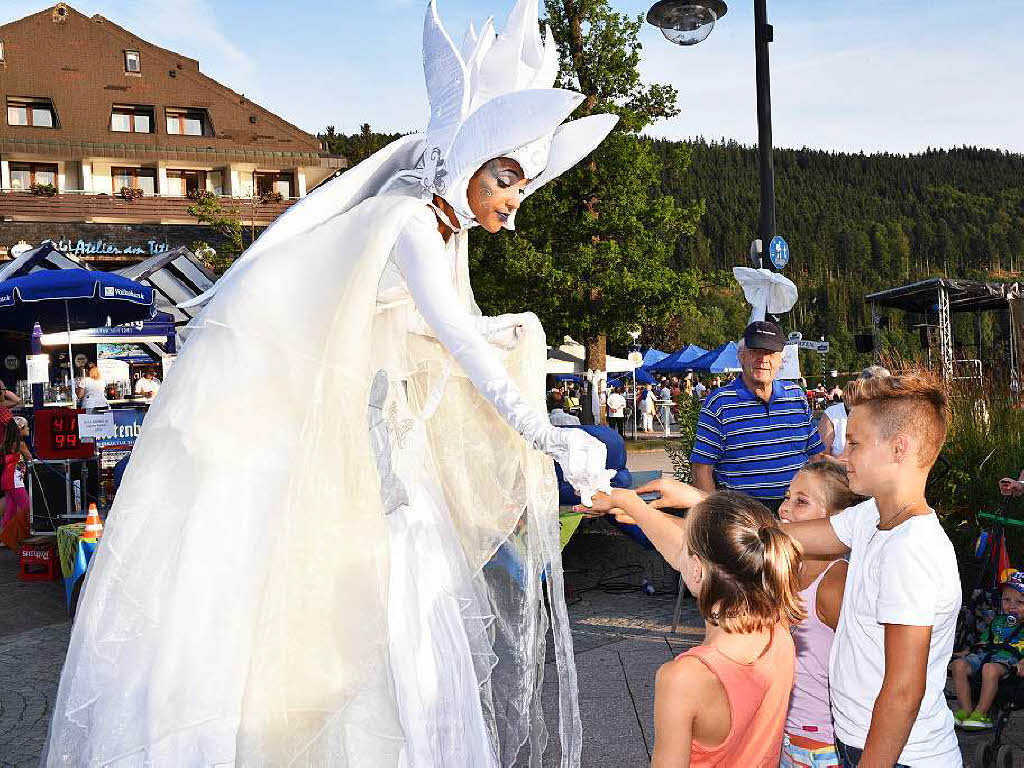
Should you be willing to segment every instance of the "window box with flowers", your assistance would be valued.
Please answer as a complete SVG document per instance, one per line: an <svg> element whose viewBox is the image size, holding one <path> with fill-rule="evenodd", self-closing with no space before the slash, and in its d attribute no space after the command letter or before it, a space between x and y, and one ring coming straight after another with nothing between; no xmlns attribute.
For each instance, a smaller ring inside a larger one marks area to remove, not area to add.
<svg viewBox="0 0 1024 768"><path fill-rule="evenodd" d="M58 190L55 185L48 183L34 183L30 185L29 190L32 194L39 196L53 197L58 194Z"/></svg>
<svg viewBox="0 0 1024 768"><path fill-rule="evenodd" d="M144 193L143 189L124 186L121 188L119 193L120 197L130 203L143 197Z"/></svg>

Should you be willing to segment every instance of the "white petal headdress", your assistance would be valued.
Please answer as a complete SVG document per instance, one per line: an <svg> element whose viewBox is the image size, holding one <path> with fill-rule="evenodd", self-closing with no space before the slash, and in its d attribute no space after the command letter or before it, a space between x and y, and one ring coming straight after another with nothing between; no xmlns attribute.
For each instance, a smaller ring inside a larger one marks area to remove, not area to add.
<svg viewBox="0 0 1024 768"><path fill-rule="evenodd" d="M501 33L496 33L491 19L486 20L478 34L472 24L458 49L438 18L435 0L431 0L426 16L423 37L424 70L430 106L430 121L424 136L424 153L412 175L419 179L425 198L437 194L449 202L464 223L474 219L467 202L467 181L485 161L503 156L517 160L530 180L525 193L530 194L590 153L615 125L617 117L600 114L559 126L585 97L578 93L553 87L558 72L559 54L549 27L542 40L538 18L538 0L518 0ZM506 227L514 227L511 216Z"/></svg>

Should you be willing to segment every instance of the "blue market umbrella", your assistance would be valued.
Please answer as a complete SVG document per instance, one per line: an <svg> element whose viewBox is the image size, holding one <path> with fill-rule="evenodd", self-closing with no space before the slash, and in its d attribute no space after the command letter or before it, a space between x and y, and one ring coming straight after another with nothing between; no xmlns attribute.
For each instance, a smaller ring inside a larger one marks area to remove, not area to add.
<svg viewBox="0 0 1024 768"><path fill-rule="evenodd" d="M738 347L736 342L728 342L689 363L691 370L713 373L738 372L741 368L738 358Z"/></svg>
<svg viewBox="0 0 1024 768"><path fill-rule="evenodd" d="M0 328L33 335L33 355L40 351L39 340L33 333L36 322L46 332L66 331L68 338L69 372L73 380L71 330L108 325L118 325L152 318L155 313L153 289L116 274L80 269L62 270L42 270L0 282ZM40 387L34 398L35 408L40 407L42 394L41 385L33 385Z"/></svg>
<svg viewBox="0 0 1024 768"><path fill-rule="evenodd" d="M643 358L642 367L648 368L649 367L669 356L670 354L654 348L650 348L644 353Z"/></svg>
<svg viewBox="0 0 1024 768"><path fill-rule="evenodd" d="M117 325L151 318L155 313L153 289L116 274L80 269L40 270L27 275L0 282L0 328L30 334L36 321L47 332L88 328L106 325Z"/></svg>
<svg viewBox="0 0 1024 768"><path fill-rule="evenodd" d="M704 348L690 344L651 364L644 364L647 369L657 372L666 373L685 372L691 370L690 363L708 353Z"/></svg>

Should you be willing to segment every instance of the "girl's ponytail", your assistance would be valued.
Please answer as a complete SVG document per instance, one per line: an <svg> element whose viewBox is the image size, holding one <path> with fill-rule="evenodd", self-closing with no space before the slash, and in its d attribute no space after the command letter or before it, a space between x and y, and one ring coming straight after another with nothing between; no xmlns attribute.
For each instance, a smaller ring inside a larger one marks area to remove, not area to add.
<svg viewBox="0 0 1024 768"><path fill-rule="evenodd" d="M799 594L799 568L801 553L799 545L773 520L773 525L762 527L759 532L759 538L764 547L762 581L764 591L770 602L778 607L782 619L792 624L802 621L806 616Z"/></svg>
<svg viewBox="0 0 1024 768"><path fill-rule="evenodd" d="M704 569L698 602L702 615L728 632L751 632L768 628L781 621L798 622L806 616L799 597L798 575L801 553L799 546L783 530L767 508L747 495L731 491L713 493L691 510L687 530L687 545L690 553L698 557Z"/></svg>

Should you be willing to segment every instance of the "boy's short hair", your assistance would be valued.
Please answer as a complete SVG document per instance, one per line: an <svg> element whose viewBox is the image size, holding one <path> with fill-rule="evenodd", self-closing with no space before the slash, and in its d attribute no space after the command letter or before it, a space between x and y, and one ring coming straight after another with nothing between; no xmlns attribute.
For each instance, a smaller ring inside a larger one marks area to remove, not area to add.
<svg viewBox="0 0 1024 768"><path fill-rule="evenodd" d="M920 467L930 467L936 461L946 437L950 420L949 400L944 384L933 374L918 371L896 376L854 380L848 385L845 395L847 407L869 406L881 434L887 440L900 432L917 436L920 446L918 458Z"/></svg>

